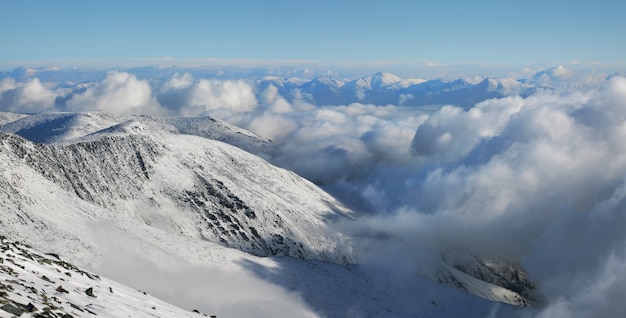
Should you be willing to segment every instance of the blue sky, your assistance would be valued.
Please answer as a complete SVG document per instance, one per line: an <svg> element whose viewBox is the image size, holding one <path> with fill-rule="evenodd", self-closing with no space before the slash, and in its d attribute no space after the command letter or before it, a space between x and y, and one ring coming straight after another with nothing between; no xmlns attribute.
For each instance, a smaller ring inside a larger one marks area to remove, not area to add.
<svg viewBox="0 0 626 318"><path fill-rule="evenodd" d="M196 59L234 59L333 61L418 61L426 63L456 64L521 65L536 63L563 64L573 62L624 63L626 55L626 2L620 1L400 1L246 1L242 0L216 1L40 1L24 0L20 1L3 1L0 7L0 37L3 43L0 52L0 63L9 64L56 60L130 60L172 58L177 60Z"/></svg>

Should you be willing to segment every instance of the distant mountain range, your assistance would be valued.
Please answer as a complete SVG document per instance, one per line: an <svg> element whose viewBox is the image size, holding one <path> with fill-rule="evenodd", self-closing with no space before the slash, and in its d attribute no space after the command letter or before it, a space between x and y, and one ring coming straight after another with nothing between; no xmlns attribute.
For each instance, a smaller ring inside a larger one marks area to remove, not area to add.
<svg viewBox="0 0 626 318"><path fill-rule="evenodd" d="M369 76L346 82L328 77L318 77L309 81L294 78L284 79L273 77L265 77L256 81L258 90L262 91L270 86L276 87L281 96L290 101L300 98L314 105L347 105L353 103L359 103L379 105L391 105L414 106L437 105L450 104L462 107L471 107L476 103L487 99L523 94L531 90L534 86L511 79L501 79L487 78L477 83L471 83L461 78L453 81L414 79L402 79L392 74L381 72Z"/></svg>
<svg viewBox="0 0 626 318"><path fill-rule="evenodd" d="M562 67L538 71L534 75L523 78L506 77L502 78L488 77L471 81L462 78L450 79L442 79L402 78L393 74L382 72L354 79L338 78L326 75L308 79L301 77L302 73L296 73L291 78L272 75L256 77L256 75L271 72L266 70L227 69L233 72L224 72L215 68L149 67L122 70L135 75L140 79L147 79L155 88L174 76L187 73L191 74L195 80L204 79L222 81L235 79L248 81L254 88L258 97L270 86L275 87L279 95L291 102L297 99L317 106L330 105L347 105L354 103L385 105L419 106L448 104L468 108L479 102L489 99L515 95L527 96L539 89L550 89L560 84L562 76L568 76L572 72ZM8 72L0 72L0 78L11 77L21 82L36 77L43 82L71 92L66 96L61 96L57 102L61 103L75 92L80 92L94 82L101 80L106 74L106 70L78 70L39 68L21 68Z"/></svg>

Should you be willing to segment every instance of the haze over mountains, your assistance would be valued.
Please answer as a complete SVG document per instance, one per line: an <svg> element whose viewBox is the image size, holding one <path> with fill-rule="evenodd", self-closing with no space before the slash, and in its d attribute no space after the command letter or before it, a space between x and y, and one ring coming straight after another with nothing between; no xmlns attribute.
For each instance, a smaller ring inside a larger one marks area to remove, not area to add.
<svg viewBox="0 0 626 318"><path fill-rule="evenodd" d="M11 239L24 241L43 252L51 251L126 284L143 288L180 306L220 314L272 316L279 312L297 316L512 316L616 316L624 309L618 299L624 286L623 184L626 168L622 135L626 110L626 79L620 75L576 72L560 67L519 78L441 79L403 79L384 72L349 80L321 76L310 79L263 76L251 78L215 79L167 68L155 77L124 71L101 72L101 78L88 81L63 81L57 70L38 70L22 77L4 77L0 85L0 117L2 135L3 233ZM527 310L505 304L536 306ZM73 78L91 75L77 71ZM251 292L238 295L244 286Z"/></svg>

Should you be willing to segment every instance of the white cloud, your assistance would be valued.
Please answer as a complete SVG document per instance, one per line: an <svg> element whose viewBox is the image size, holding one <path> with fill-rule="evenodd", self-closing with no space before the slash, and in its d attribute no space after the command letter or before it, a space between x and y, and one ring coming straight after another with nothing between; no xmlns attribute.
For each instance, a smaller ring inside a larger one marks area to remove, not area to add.
<svg viewBox="0 0 626 318"><path fill-rule="evenodd" d="M456 160L470 152L481 140L492 137L500 132L511 116L519 112L524 102L520 97L509 97L504 99L490 100L477 104L474 108L467 111L453 106L445 106L428 118L417 130L411 144L412 152L419 157L425 157L446 162Z"/></svg>
<svg viewBox="0 0 626 318"><path fill-rule="evenodd" d="M559 284L559 296L551 301L536 317L542 318L557 318L608 317L621 317L626 310L626 304L623 300L626 293L626 259L622 248L601 259L601 264L593 271L582 273L553 283Z"/></svg>
<svg viewBox="0 0 626 318"><path fill-rule="evenodd" d="M41 83L41 81L37 78L32 79L25 82L16 83L12 78L4 78L0 83L0 110L19 113L31 113L42 112L53 109L55 103L56 93Z"/></svg>
<svg viewBox="0 0 626 318"><path fill-rule="evenodd" d="M162 86L161 90L166 91L172 89L181 89L186 88L192 85L193 81L194 80L192 75L188 73L184 73L182 74L178 73L174 75Z"/></svg>
<svg viewBox="0 0 626 318"><path fill-rule="evenodd" d="M205 113L214 110L221 109L237 113L253 111L257 104L253 87L243 80L227 81L222 81L201 79L191 87L186 102L188 103L179 110L182 115L196 115Z"/></svg>
<svg viewBox="0 0 626 318"><path fill-rule="evenodd" d="M278 316L299 317L313 317L317 316L298 294L259 278L234 261L227 269L224 264L190 265L187 260L183 261L177 256L146 246L146 256L136 253L120 239L125 235L117 236L100 224L96 230L99 250L102 254L101 262L96 263L95 269L99 274L116 279L187 310L197 309L203 313L216 315L220 317L274 317ZM155 264L154 260L159 258L160 262Z"/></svg>
<svg viewBox="0 0 626 318"><path fill-rule="evenodd" d="M104 111L113 113L132 114L148 114L152 115L165 114L165 111L156 100L152 93L152 88L146 80L140 80L134 75L128 73L112 71L108 73L102 81L96 83L89 87L84 91L71 95L65 103L64 110L71 111Z"/></svg>
<svg viewBox="0 0 626 318"><path fill-rule="evenodd" d="M298 124L292 118L271 112L266 112L261 115L253 118L248 125L247 128L255 132L259 136L270 139L278 143L284 142L286 136L298 128Z"/></svg>
<svg viewBox="0 0 626 318"><path fill-rule="evenodd" d="M403 242L408 242L402 250L423 254L423 248L445 249L451 247L465 249L484 255L494 255L523 263L550 303L542 315L586 317L615 316L624 310L617 299L626 298L626 280L622 279L626 263L623 252L626 241L626 178L626 148L623 142L626 130L626 78L616 77L607 81L602 89L586 93L557 94L543 92L527 98L508 98L484 102L467 111L446 107L432 114L417 130L412 146L420 165L374 171L362 193L376 207L393 211L364 221L362 231L390 235L394 250Z"/></svg>

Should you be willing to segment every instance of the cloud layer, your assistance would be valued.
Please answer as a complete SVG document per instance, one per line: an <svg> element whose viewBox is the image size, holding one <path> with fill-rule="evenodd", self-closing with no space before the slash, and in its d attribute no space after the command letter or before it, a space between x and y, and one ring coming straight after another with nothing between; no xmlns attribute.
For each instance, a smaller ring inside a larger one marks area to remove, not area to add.
<svg viewBox="0 0 626 318"><path fill-rule="evenodd" d="M62 89L52 89L35 78L21 83L5 77L0 83L0 110L19 112L100 110L118 113L186 115L213 115L274 140L279 147L271 160L310 179L363 212L363 220L345 227L352 234L372 233L390 238L394 245L368 245L371 253L386 253L389 268L408 268L426 258L427 250L460 248L484 255L493 255L522 263L540 288L549 304L539 316L612 316L625 310L618 299L626 297L626 246L626 98L626 78L616 76L599 81L595 77L571 84L576 75L563 67L535 75L541 83L555 79L561 83L558 89L538 89L529 96L514 96L483 101L468 109L451 106L424 108L354 104L339 106L314 106L298 98L288 102L272 84L260 92L249 81L197 79L186 73L179 73L164 81L151 82L123 72L110 72L101 81ZM588 88L587 82L601 88Z"/></svg>

